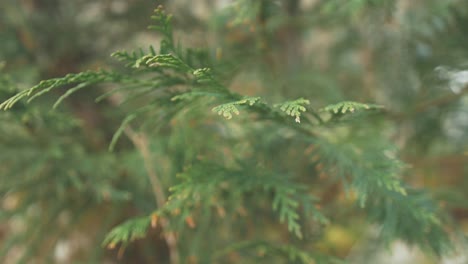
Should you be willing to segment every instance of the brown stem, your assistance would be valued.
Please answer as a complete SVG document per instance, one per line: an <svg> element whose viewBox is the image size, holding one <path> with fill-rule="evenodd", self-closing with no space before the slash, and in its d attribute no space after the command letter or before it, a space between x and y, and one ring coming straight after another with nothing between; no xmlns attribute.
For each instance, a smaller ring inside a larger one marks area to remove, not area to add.
<svg viewBox="0 0 468 264"><path fill-rule="evenodd" d="M155 171L153 164L152 156L148 146L149 144L148 137L143 133L138 133L134 131L131 127L127 126L124 131L124 132L132 142L140 153L143 159L145 168L147 172L153 191L158 208L162 208L166 200L166 197L163 190L161 181ZM170 259L170 263L175 264L180 263L180 259L177 247L177 241L176 237L174 233L168 230L169 226L169 222L165 218L161 218L160 223L163 230L163 235L169 249Z"/></svg>
<svg viewBox="0 0 468 264"><path fill-rule="evenodd" d="M149 148L149 140L146 134L142 132L135 132L131 126L127 126L124 130L125 135L129 138L142 157L144 164L155 198L158 208L162 208L167 199L166 198L161 180L158 176L154 167L151 152ZM176 264L180 263L180 257L177 245L177 239L175 233L169 230L169 224L168 220L164 218L160 218L159 222L161 226L163 235L169 250L170 262L172 264ZM115 94L109 98L112 104L117 105L122 101L119 95Z"/></svg>

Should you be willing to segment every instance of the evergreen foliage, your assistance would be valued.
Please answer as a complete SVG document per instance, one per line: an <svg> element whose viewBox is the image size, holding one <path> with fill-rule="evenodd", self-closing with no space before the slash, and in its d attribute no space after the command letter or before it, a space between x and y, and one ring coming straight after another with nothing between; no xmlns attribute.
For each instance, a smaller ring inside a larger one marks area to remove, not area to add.
<svg viewBox="0 0 468 264"><path fill-rule="evenodd" d="M52 238L52 245L83 223L90 211L106 214L96 227L95 252L87 261L99 261L105 258L99 244L111 250L118 248L120 257L133 253L131 246L144 240L144 249L153 248L154 240L162 240L164 245L144 260L174 263L344 263L344 255L323 248L324 230L336 224L368 226L370 222L380 229L379 236L386 246L399 239L438 257L452 252L455 228L432 194L403 180L408 168L400 158L398 150L383 130L389 129L391 120L403 116L378 103L374 104L339 99L319 101L308 94L286 98L231 89L231 71L236 71L230 57L218 58L209 52L198 52L176 41L173 18L159 5L151 18L154 24L149 27L161 36L158 49L152 46L132 52L120 51L111 54L121 66L84 71L42 81L28 89L19 89L7 75L0 76L2 102L0 119L8 126L1 126L0 195L15 204L0 213L0 220L20 217L26 226L1 242L0 257L29 237L18 263L26 262L50 246L40 244L44 237ZM86 91L93 91L96 105L112 110L112 133L103 132L107 146L103 149L86 135L73 132L87 126L74 113L67 101ZM262 26L258 48L260 55L276 48L271 42L277 21L267 19L280 10L274 2L241 0L230 7L242 11L231 20L230 26L243 26L257 19ZM340 10L353 17L370 9L393 10L392 1L348 1ZM320 1L320 10L335 10L338 1ZM251 50L239 57L240 63L248 63ZM48 102L60 89L65 90L54 102ZM129 214L123 207L137 208ZM43 258L51 260L54 256L50 253ZM24 104L41 99L42 103ZM459 92L454 100L465 94Z"/></svg>

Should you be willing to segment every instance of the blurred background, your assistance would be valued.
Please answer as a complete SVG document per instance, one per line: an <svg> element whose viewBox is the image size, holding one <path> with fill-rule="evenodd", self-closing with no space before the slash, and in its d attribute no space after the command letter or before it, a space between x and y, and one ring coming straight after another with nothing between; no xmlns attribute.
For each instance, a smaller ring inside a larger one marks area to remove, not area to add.
<svg viewBox="0 0 468 264"><path fill-rule="evenodd" d="M400 158L409 165L402 178L415 187L428 188L456 226L468 233L468 95L468 0L378 0L373 1L307 0L250 1L204 0L182 1L106 0L4 0L0 2L0 101L5 100L19 90L31 87L41 80L92 69L122 66L108 55L120 49L132 50L158 44L158 34L147 29L153 9L161 4L173 15L176 39L185 46L206 50L208 57L225 62L220 69L229 81L230 88L243 94L261 96L272 101L302 97L309 99L313 108L347 100L385 105L385 119L373 124L362 124L392 141L398 149ZM101 93L94 89L86 89L69 98L60 111L50 111L54 98L44 97L28 105L20 104L11 111L0 113L0 263L165 263L167 256L164 241L155 235L131 244L122 257L117 250L103 249L100 244L110 228L125 219L155 209L144 171L137 153L124 142L117 153L108 153L107 147L125 112L124 108L115 109L107 103L95 104L94 99ZM322 251L348 259L350 263L440 263L432 256L398 242L392 245L392 254L384 249L374 250L373 229L359 221L360 216L349 217L350 212L330 211L333 223L321 232L318 246ZM171 186L172 177L183 164L182 160L191 159L204 137L192 135L189 129L161 139L169 141L168 146L154 142L155 156L162 165L158 169L166 185ZM331 204L344 205L340 187L332 185L321 198ZM468 263L467 246L459 244L459 253L445 259L442 263ZM293 152L289 157L294 170L306 175L308 167ZM188 150L180 146L194 143Z"/></svg>

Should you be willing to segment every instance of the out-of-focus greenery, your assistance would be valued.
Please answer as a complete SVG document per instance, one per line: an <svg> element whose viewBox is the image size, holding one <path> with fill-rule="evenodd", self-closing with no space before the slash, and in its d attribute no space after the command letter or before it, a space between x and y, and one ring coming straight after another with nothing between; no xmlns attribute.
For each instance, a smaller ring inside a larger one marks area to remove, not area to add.
<svg viewBox="0 0 468 264"><path fill-rule="evenodd" d="M468 186L468 51L465 44L468 36L468 5L467 1L305 0L168 1L167 6L151 11L165 1L115 0L96 1L28 0L1 2L0 29L0 108L9 110L0 112L0 261L7 263L47 262L66 263L255 263L339 263L346 259L353 263L372 262L397 239L419 247L427 263L437 263L439 258L462 252L468 224L467 192ZM144 30L151 24L153 31Z"/></svg>

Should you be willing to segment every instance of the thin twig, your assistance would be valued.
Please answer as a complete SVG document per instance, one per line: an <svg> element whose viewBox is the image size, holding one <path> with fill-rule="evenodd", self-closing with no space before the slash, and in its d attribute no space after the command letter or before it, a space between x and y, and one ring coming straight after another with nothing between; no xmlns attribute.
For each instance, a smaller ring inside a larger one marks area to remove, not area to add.
<svg viewBox="0 0 468 264"><path fill-rule="evenodd" d="M153 161L151 153L149 149L149 144L148 137L143 133L137 133L129 126L127 126L124 131L124 132L132 142L140 153L144 161L145 168L147 172L153 191L158 208L162 208L166 200L166 197L163 190L161 181L156 173L153 165ZM170 259L170 263L175 264L180 263L179 253L177 247L177 241L176 237L174 233L168 230L169 226L168 220L164 218L160 218L160 223L163 230L163 235L169 249Z"/></svg>
<svg viewBox="0 0 468 264"><path fill-rule="evenodd" d="M129 138L142 157L144 164L146 170L158 208L162 208L167 200L164 191L162 183L155 170L151 153L149 146L149 140L146 134L142 132L135 132L132 127L128 125L124 130L125 135ZM169 224L168 220L164 218L160 218L159 222L161 226L163 235L169 251L170 261L171 264L176 264L180 263L180 257L177 245L177 239L175 233L169 230ZM118 94L108 97L112 104L119 105L122 100Z"/></svg>

